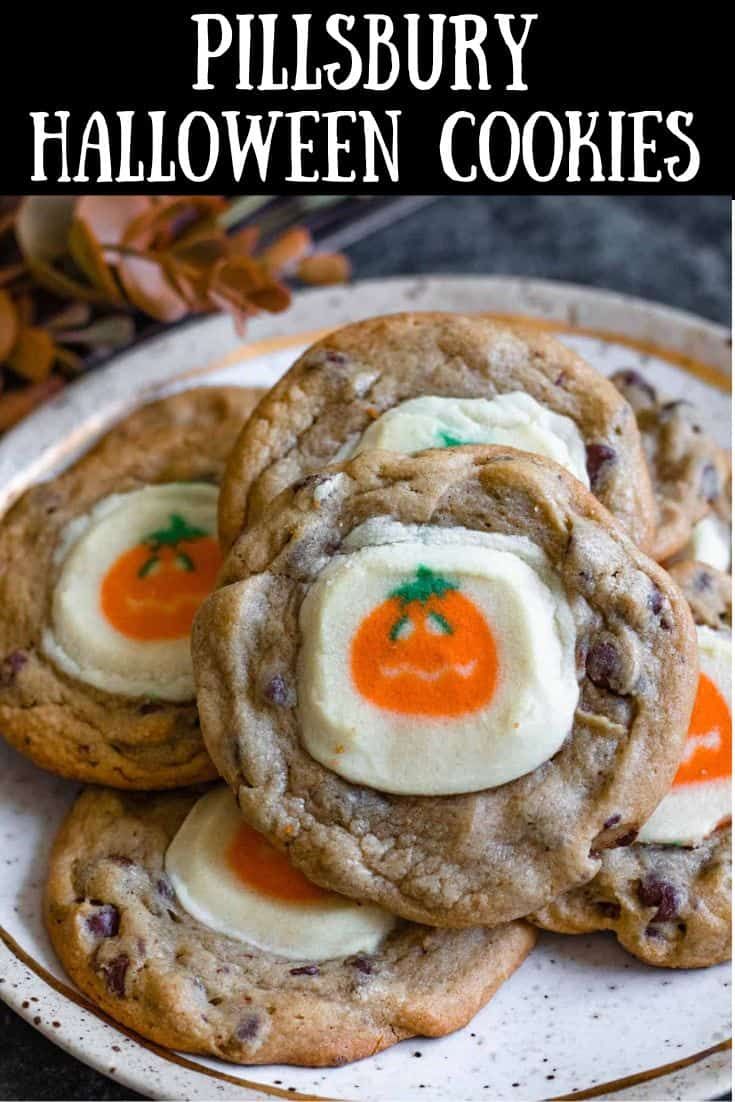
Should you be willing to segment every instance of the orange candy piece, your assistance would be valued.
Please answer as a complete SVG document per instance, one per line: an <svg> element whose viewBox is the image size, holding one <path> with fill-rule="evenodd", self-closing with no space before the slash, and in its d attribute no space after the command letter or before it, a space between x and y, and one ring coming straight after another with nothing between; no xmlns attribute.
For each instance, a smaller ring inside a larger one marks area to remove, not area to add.
<svg viewBox="0 0 735 1102"><path fill-rule="evenodd" d="M460 593L457 586L424 567L419 567L415 580L399 588L362 621L352 641L350 659L353 682L363 697L379 707L404 714L440 717L454 717L478 711L493 697L498 677L498 661L495 641L483 615L472 601Z"/></svg>
<svg viewBox="0 0 735 1102"><path fill-rule="evenodd" d="M110 625L126 637L140 641L158 641L178 639L189 635L196 610L214 587L221 562L219 546L213 538L207 535L160 547L154 551L146 544L138 545L123 553L113 564L103 579L100 596L102 611Z"/></svg>
<svg viewBox="0 0 735 1102"><path fill-rule="evenodd" d="M698 687L683 758L673 784L673 788L700 782L722 779L731 776L732 736L730 711L725 699L713 681L704 673L700 673Z"/></svg>
<svg viewBox="0 0 735 1102"><path fill-rule="evenodd" d="M246 886L272 898L291 903L306 903L318 901L330 893L311 882L260 834L244 822L238 829L227 850L226 859L230 868Z"/></svg>

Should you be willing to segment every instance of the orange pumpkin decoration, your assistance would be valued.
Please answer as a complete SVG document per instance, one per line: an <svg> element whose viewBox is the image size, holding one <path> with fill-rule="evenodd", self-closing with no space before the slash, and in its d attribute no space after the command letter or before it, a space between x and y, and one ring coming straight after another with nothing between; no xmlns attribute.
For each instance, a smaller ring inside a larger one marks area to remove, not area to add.
<svg viewBox="0 0 735 1102"><path fill-rule="evenodd" d="M474 603L460 592L457 585L423 566L419 566L415 579L397 588L362 621L352 641L350 659L353 682L362 696L379 707L404 714L452 717L474 712L488 703L494 693L498 676L497 648L491 631L484 617Z"/></svg>
<svg viewBox="0 0 735 1102"><path fill-rule="evenodd" d="M732 738L731 715L726 701L713 681L704 673L700 673L698 687L683 758L673 784L674 788L700 782L722 779L731 776Z"/></svg>
<svg viewBox="0 0 735 1102"><path fill-rule="evenodd" d="M311 882L289 862L287 857L272 846L267 839L243 822L233 837L226 854L226 859L230 868L245 885L267 896L291 903L302 903L315 902L330 894Z"/></svg>
<svg viewBox="0 0 735 1102"><path fill-rule="evenodd" d="M152 533L140 544L123 553L113 564L102 581L100 597L102 611L111 626L127 637L140 641L159 641L177 639L189 635L196 610L214 586L221 561L218 543L203 530L189 525L180 515L170 515L168 527Z"/></svg>

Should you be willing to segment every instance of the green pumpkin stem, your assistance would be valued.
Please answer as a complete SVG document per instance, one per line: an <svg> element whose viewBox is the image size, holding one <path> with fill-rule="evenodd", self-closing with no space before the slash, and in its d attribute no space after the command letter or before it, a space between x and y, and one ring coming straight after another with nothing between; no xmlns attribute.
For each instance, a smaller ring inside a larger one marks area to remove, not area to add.
<svg viewBox="0 0 735 1102"><path fill-rule="evenodd" d="M403 605L413 602L427 603L432 596L440 597L459 588L457 584L431 570L430 568L421 565L417 568L415 578L403 584L390 592L389 596L397 598Z"/></svg>
<svg viewBox="0 0 735 1102"><path fill-rule="evenodd" d="M444 430L440 430L438 434L444 448L452 448L461 446L466 442Z"/></svg>
<svg viewBox="0 0 735 1102"><path fill-rule="evenodd" d="M163 546L174 546L183 541L193 541L205 537L209 534L203 529L190 525L180 514L170 514L169 519L169 526L155 531L146 536L143 542L155 550Z"/></svg>

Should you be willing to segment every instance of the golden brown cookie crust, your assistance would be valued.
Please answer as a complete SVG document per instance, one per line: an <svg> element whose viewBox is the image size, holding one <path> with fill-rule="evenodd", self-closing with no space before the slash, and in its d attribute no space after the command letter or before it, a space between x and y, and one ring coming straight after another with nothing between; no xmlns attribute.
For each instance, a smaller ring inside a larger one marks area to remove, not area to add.
<svg viewBox="0 0 735 1102"><path fill-rule="evenodd" d="M657 517L655 538L650 552L657 561L665 561L680 552L690 539L693 527L712 508L725 518L729 516L730 484L730 456L702 429L696 409L686 401L669 399L661 394L636 370L620 370L610 379L634 409L646 453L651 482L654 490Z"/></svg>
<svg viewBox="0 0 735 1102"><path fill-rule="evenodd" d="M66 676L44 655L40 645L58 570L52 560L57 541L65 526L107 495L137 489L149 484L186 480L219 481L229 449L261 392L252 389L215 387L184 392L143 407L112 429L92 450L61 475L28 490L0 523L0 731L9 743L44 768L70 778L133 788L168 787L193 783L216 775L202 742L195 703L175 704L128 698L105 692Z"/></svg>
<svg viewBox="0 0 735 1102"><path fill-rule="evenodd" d="M731 959L731 830L729 826L715 832L699 846L691 848L637 844L604 853L600 871L590 883L565 895L531 917L540 927L560 933L577 934L606 930L611 931L626 950L646 963L660 967L679 968L705 967Z"/></svg>
<svg viewBox="0 0 735 1102"><path fill-rule="evenodd" d="M411 920L456 927L508 921L538 908L561 893L560 885L584 884L600 869L599 849L628 842L665 793L678 765L696 687L696 639L687 604L666 573L640 552L594 497L556 464L509 448L465 447L408 457L372 451L290 488L234 545L222 571L222 587L200 607L191 637L203 734L217 768L236 793L246 819L285 850L310 879L355 898L372 900ZM339 551L346 534L368 519L379 515L410 524L449 526L524 535L543 549L568 593L577 630L580 700L572 733L556 756L531 773L498 788L468 795L435 797L395 796L351 784L313 760L300 744L295 673L299 646L299 609L310 584Z"/></svg>
<svg viewBox="0 0 735 1102"><path fill-rule="evenodd" d="M681 847L636 843L623 850L605 851L599 873L589 884L566 894L530 918L541 927L562 933L576 934L607 930L614 932L621 945L638 958L652 965L676 968L704 967L731 959L731 829L729 825L717 830L697 847ZM731 577L697 562L681 562L671 572L687 597L696 622L716 629L731 627Z"/></svg>
<svg viewBox="0 0 735 1102"><path fill-rule="evenodd" d="M338 1065L370 1055L413 1035L439 1036L464 1026L522 962L535 943L535 931L523 922L489 930L442 931L400 922L376 953L311 965L272 955L211 930L189 916L177 901L163 868L165 850L198 795L192 791L149 795L90 789L81 795L62 827L52 853L45 903L46 926L64 967L83 992L114 1019L162 1045L246 1064L284 1063L317 1066Z"/></svg>
<svg viewBox="0 0 735 1102"><path fill-rule="evenodd" d="M671 576L684 593L693 615L696 624L708 626L714 630L732 627L732 580L731 576L707 564L692 560L685 560L670 567L669 571Z"/></svg>
<svg viewBox="0 0 735 1102"><path fill-rule="evenodd" d="M225 549L233 544L246 519L251 520L285 487L344 455L343 448L356 440L378 415L408 399L424 395L488 398L511 391L523 390L553 411L574 420L588 448L588 465L593 491L641 547L648 548L653 536L654 500L639 435L631 409L609 382L566 346L544 333L501 325L481 317L435 312L383 316L342 328L311 346L267 395L238 440L227 466L220 498L220 538Z"/></svg>

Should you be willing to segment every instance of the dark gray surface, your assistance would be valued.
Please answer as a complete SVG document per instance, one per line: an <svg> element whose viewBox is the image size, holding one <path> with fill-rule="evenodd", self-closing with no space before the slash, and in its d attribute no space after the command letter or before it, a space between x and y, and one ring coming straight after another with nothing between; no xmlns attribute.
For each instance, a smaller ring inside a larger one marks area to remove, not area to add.
<svg viewBox="0 0 735 1102"><path fill-rule="evenodd" d="M730 322L730 200L722 197L693 197L502 196L446 198L350 249L357 279L393 273L434 272L509 274L562 280L626 292L687 309L724 324Z"/></svg>
<svg viewBox="0 0 735 1102"><path fill-rule="evenodd" d="M700 313L723 324L730 324L730 201L719 197L543 197L480 197L444 198L349 249L356 278L433 272L510 274L559 279L636 294ZM0 1099L128 1099L139 1097L79 1064L3 1007L0 1019Z"/></svg>

